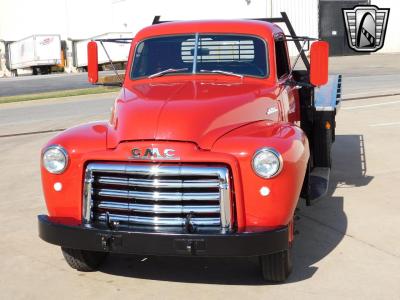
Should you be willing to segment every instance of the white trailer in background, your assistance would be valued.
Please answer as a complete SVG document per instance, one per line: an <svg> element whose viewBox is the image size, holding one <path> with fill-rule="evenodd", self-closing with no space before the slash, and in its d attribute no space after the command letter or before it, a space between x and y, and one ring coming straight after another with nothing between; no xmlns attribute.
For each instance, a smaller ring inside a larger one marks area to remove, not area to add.
<svg viewBox="0 0 400 300"><path fill-rule="evenodd" d="M6 45L4 40L0 40L0 78L9 75L8 72L6 64Z"/></svg>
<svg viewBox="0 0 400 300"><path fill-rule="evenodd" d="M9 63L10 71L15 75L26 73L30 70L35 75L49 73L52 66L60 65L62 61L61 39L59 35L33 35L9 44Z"/></svg>
<svg viewBox="0 0 400 300"><path fill-rule="evenodd" d="M89 41L93 40L102 39L123 39L127 38L132 39L133 37L132 33L124 32L114 32L112 33L108 33L96 36L86 40L78 41L74 43L74 66L80 70L85 70L88 64L87 51L87 45ZM115 43L103 42L104 47L105 47L110 58L114 63L125 63L128 59L130 47L130 43ZM98 47L98 56L99 66L104 65L109 63L108 57L101 44L97 41Z"/></svg>

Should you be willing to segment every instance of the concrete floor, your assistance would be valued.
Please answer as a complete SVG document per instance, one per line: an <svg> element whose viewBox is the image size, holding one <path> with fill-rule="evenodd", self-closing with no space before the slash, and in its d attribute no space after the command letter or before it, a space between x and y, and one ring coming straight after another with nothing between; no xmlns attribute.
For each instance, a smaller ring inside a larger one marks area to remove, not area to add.
<svg viewBox="0 0 400 300"><path fill-rule="evenodd" d="M337 118L337 139L333 149L333 168L329 196L312 207L301 207L300 216L297 226L299 231L294 248L294 271L287 283L279 285L266 285L261 281L257 261L253 259L217 259L154 257L147 258L135 256L111 256L99 272L81 273L69 268L65 262L58 247L47 244L38 238L36 215L46 211L41 191L39 171L39 159L40 147L55 133L0 138L0 219L3 223L0 230L3 241L0 245L0 287L2 299L65 299L69 298L84 299L91 297L98 299L124 298L143 299L175 299L180 298L203 299L400 299L400 203L398 193L395 188L400 181L400 120L400 96L345 101ZM96 97L96 103L108 108L112 101L112 95L98 96L85 96L62 100L58 106L52 102L53 113L58 114L56 119L48 116L46 101L5 105L0 107L1 134L67 126L88 120L108 118L108 110L90 109L92 97ZM78 107L88 107L83 114ZM14 113L19 118L11 118Z"/></svg>

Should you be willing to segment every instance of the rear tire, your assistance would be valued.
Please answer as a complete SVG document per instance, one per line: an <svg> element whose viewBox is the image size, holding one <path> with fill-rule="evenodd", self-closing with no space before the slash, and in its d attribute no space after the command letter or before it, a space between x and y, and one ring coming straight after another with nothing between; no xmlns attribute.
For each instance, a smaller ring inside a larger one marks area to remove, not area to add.
<svg viewBox="0 0 400 300"><path fill-rule="evenodd" d="M263 279L268 282L279 283L284 282L288 278L292 271L292 261L291 250L289 249L284 251L267 255L261 256L260 258L260 262L262 273Z"/></svg>
<svg viewBox="0 0 400 300"><path fill-rule="evenodd" d="M74 249L61 247L62 252L64 257L66 261L70 267L79 271L86 272L96 271L100 265L104 262L108 254L109 253L103 252L98 252L83 250Z"/></svg>

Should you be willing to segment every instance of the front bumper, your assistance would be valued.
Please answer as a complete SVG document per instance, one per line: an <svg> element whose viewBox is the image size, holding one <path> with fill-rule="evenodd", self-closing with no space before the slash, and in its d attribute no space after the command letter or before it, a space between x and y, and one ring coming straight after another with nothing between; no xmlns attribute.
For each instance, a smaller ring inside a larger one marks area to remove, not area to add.
<svg viewBox="0 0 400 300"><path fill-rule="evenodd" d="M127 230L114 230L99 228L80 226L74 226L64 225L52 222L46 215L38 215L39 234L40 238L49 243L69 248L96 251L103 251L115 253L137 254L144 255L163 255L186 256L196 255L201 256L218 256L222 257L249 256L255 256L264 255L281 251L288 249L288 227L283 227L277 230L252 233L232 233L228 234L208 233L197 233L193 234L181 233L172 233L136 231L131 229Z"/></svg>

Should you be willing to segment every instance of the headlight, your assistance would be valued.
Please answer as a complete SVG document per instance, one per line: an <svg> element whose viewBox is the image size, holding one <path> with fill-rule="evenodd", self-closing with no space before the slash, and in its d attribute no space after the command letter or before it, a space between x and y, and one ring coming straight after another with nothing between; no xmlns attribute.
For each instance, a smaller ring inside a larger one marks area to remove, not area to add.
<svg viewBox="0 0 400 300"><path fill-rule="evenodd" d="M254 155L252 161L252 166L255 173L259 176L265 178L270 178L275 176L279 174L283 166L283 162L282 157L275 149L266 147L258 150Z"/></svg>
<svg viewBox="0 0 400 300"><path fill-rule="evenodd" d="M43 153L42 158L42 162L45 169L49 172L53 174L59 174L63 172L66 168L68 164L68 155L65 149L60 146L49 146Z"/></svg>

